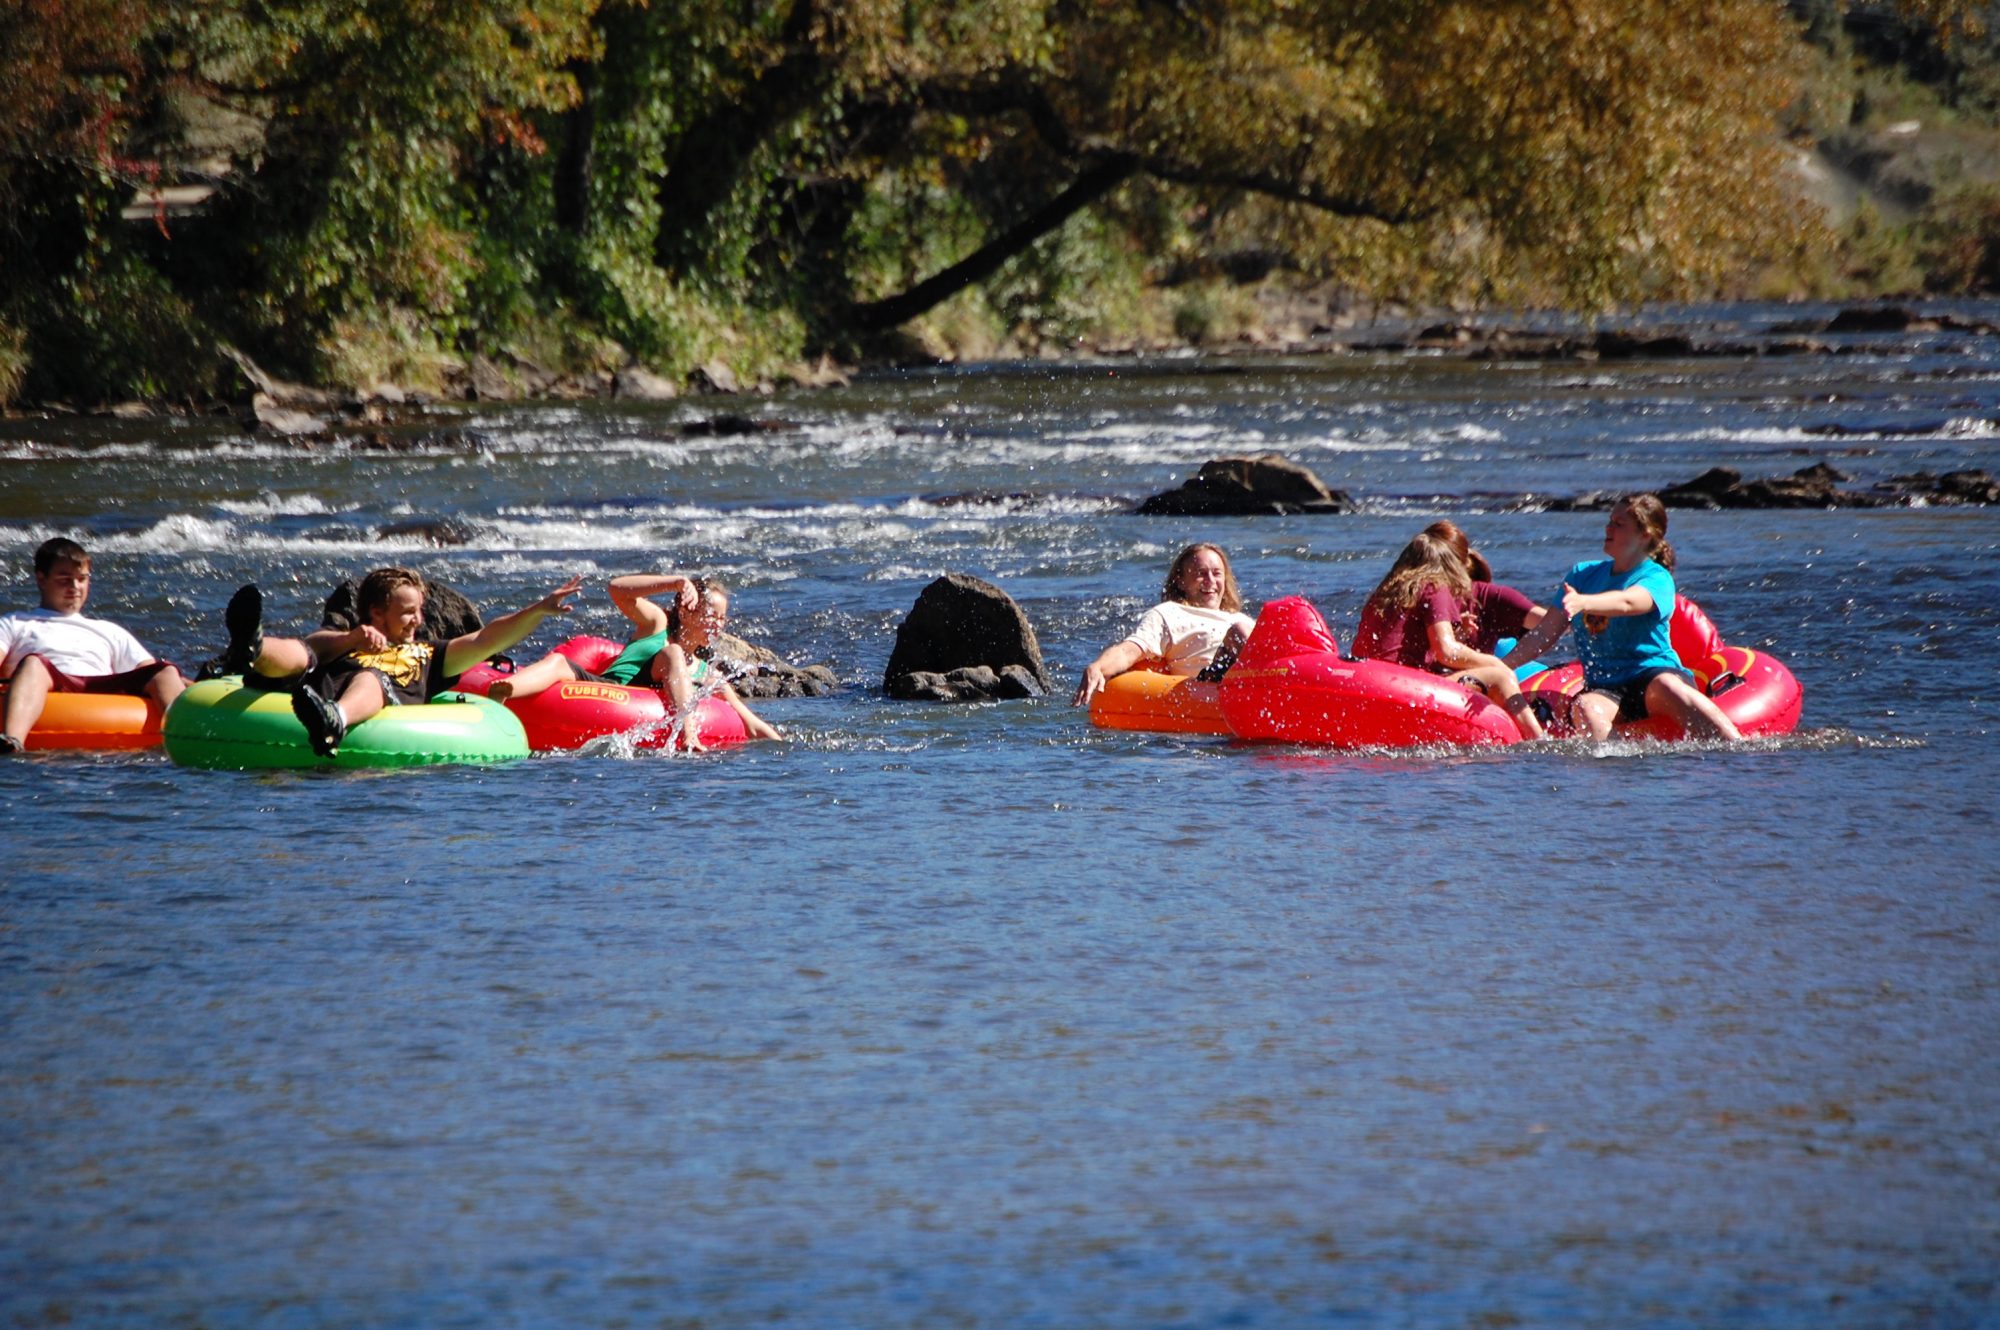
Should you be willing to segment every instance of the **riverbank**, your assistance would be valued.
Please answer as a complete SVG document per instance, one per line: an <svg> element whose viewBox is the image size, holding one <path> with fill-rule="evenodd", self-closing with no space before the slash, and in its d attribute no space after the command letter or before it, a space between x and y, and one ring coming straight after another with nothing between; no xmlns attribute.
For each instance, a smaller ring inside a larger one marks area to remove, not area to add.
<svg viewBox="0 0 2000 1330"><path fill-rule="evenodd" d="M1414 357L1468 361L1572 364L1724 358L1849 356L1900 345L1971 357L2000 336L2000 302L1962 300L1844 304L1668 306L1593 319L1556 311L1459 315L1353 303L1325 293L1309 296L1283 290L1244 298L1253 313L1224 334L1204 329L1198 335L996 347L994 359L1063 363L1210 365L1217 368L1266 357ZM230 417L255 436L387 450L413 445L455 404L616 402L663 403L686 399L703 405L675 428L690 433L745 434L783 427L746 404L781 390L846 388L856 375L958 363L958 353L906 344L853 366L828 357L786 365L780 373L750 380L717 357L673 379L637 363L558 371L511 352L433 360L421 381L404 383L380 381L329 388L284 381L233 348L216 349L233 385L229 392L198 401L160 399L91 404L58 401L18 405L0 416Z"/></svg>

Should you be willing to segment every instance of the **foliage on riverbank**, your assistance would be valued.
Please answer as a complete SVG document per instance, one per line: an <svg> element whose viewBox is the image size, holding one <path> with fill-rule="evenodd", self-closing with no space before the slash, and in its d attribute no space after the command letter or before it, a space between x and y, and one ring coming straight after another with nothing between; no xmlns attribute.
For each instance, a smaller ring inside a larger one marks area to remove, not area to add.
<svg viewBox="0 0 2000 1330"><path fill-rule="evenodd" d="M591 391L633 360L676 375L716 361L753 383L813 355L1002 354L1058 344L1212 340L1259 326L1285 290L1435 303L1556 303L1585 308L1648 297L1995 283L2000 198L1961 181L1894 226L1859 213L1843 243L1786 189L1784 130L1834 141L1840 80L1883 68L1974 124L2000 97L1987 47L1962 42L1937 92L1914 55L1861 50L1841 6L1738 0L1577 0L1561 5L1382 0L1329 8L1266 0L1193 0L1170 6L1061 3L562 0L73 1L0 15L0 64L23 95L0 109L0 399L205 399L243 389L231 347L284 376L351 389L389 381L435 392L469 383L474 362L519 389Z"/></svg>

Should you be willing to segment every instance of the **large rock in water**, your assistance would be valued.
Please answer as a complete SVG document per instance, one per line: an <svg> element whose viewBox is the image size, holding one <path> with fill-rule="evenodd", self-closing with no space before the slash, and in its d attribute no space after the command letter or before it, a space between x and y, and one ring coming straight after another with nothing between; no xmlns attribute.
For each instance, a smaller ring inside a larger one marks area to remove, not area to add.
<svg viewBox="0 0 2000 1330"><path fill-rule="evenodd" d="M1186 515L1199 516L1266 515L1314 512L1341 513L1354 511L1356 506L1346 493L1331 490L1310 470L1277 454L1220 457L1204 463L1197 474L1175 490L1157 494L1143 501L1135 511L1144 515Z"/></svg>
<svg viewBox="0 0 2000 1330"><path fill-rule="evenodd" d="M925 587L901 625L884 676L884 690L894 698L952 701L1037 696L1053 689L1033 627L1016 602L998 587L967 574L948 573Z"/></svg>

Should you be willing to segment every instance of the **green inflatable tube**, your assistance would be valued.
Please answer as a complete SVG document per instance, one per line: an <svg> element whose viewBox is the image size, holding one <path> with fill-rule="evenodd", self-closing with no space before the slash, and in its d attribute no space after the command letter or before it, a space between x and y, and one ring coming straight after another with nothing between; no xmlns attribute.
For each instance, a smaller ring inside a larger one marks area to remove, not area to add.
<svg viewBox="0 0 2000 1330"><path fill-rule="evenodd" d="M202 769L322 768L345 769L399 767L446 763L486 763L524 758L530 753L521 723L503 706L477 696L449 692L424 705L390 707L350 730L333 759L321 758L312 751L304 728L292 712L289 693L244 689L238 677L200 681L189 686L168 711L161 731L167 753L177 764Z"/></svg>

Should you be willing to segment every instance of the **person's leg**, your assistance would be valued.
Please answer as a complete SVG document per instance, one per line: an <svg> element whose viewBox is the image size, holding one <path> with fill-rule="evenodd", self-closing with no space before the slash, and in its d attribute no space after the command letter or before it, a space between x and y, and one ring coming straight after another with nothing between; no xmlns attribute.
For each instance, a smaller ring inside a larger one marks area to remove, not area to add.
<svg viewBox="0 0 2000 1330"><path fill-rule="evenodd" d="M751 710L731 685L724 683L719 690L721 695L739 715L751 737L758 740L777 740L782 738L781 733Z"/></svg>
<svg viewBox="0 0 2000 1330"><path fill-rule="evenodd" d="M379 713L387 704L387 695L380 676L372 670L361 670L351 679L340 693L336 702L348 728L358 725Z"/></svg>
<svg viewBox="0 0 2000 1330"><path fill-rule="evenodd" d="M321 756L330 757L336 754L349 729L377 714L388 701L380 676L363 668L350 677L334 699L327 698L312 683L301 682L292 694L292 709L306 730L313 750Z"/></svg>
<svg viewBox="0 0 2000 1330"><path fill-rule="evenodd" d="M560 653L553 652L493 683L486 694L492 700L503 703L511 698L522 699L533 696L558 683L574 680L578 675L573 663Z"/></svg>
<svg viewBox="0 0 2000 1330"><path fill-rule="evenodd" d="M1492 698L1497 699L1513 720L1524 739L1535 740L1546 739L1548 735L1534 712L1526 695L1521 692L1518 679L1513 670L1502 665L1476 667L1462 672L1455 678L1475 681Z"/></svg>
<svg viewBox="0 0 2000 1330"><path fill-rule="evenodd" d="M1572 717L1580 717L1592 740L1601 742L1609 738L1618 715L1619 703L1615 697L1602 692L1588 691L1574 699Z"/></svg>
<svg viewBox="0 0 2000 1330"><path fill-rule="evenodd" d="M177 668L169 664L153 676L144 686L144 694L163 710L169 708L186 687L186 681Z"/></svg>
<svg viewBox="0 0 2000 1330"><path fill-rule="evenodd" d="M27 735L41 716L53 681L49 666L41 656L32 654L22 658L8 685L4 715L0 724L0 753L22 752Z"/></svg>
<svg viewBox="0 0 2000 1330"><path fill-rule="evenodd" d="M1655 676L1647 685L1645 699L1649 714L1666 714L1677 720L1690 737L1701 739L1720 738L1738 742L1744 736L1713 700L1703 694L1681 674L1669 671Z"/></svg>

